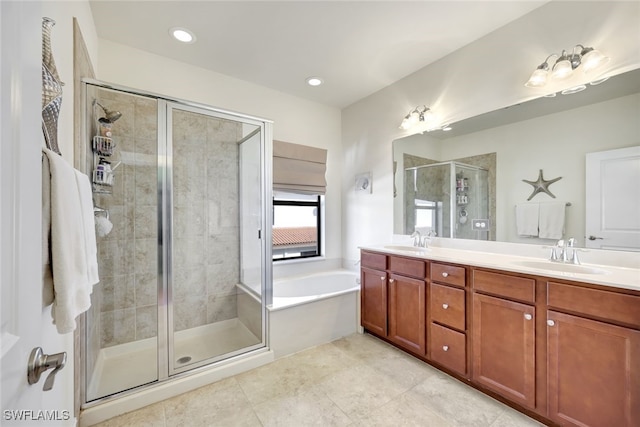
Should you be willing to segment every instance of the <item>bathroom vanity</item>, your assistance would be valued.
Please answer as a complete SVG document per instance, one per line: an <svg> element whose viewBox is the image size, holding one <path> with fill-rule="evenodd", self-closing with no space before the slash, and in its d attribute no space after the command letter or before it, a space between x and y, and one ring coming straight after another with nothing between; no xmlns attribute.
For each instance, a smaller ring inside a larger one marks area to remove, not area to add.
<svg viewBox="0 0 640 427"><path fill-rule="evenodd" d="M570 426L640 426L640 270L613 266L602 270L585 266L560 265L547 261L501 254L492 254L443 248L426 249L398 246L361 247L361 325L368 332L523 412L547 423Z"/></svg>

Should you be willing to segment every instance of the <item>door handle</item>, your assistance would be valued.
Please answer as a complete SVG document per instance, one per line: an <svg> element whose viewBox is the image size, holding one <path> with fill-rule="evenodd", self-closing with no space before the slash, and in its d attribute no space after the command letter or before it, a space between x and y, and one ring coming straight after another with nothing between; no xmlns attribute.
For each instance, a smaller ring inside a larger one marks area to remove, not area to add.
<svg viewBox="0 0 640 427"><path fill-rule="evenodd" d="M45 381L43 389L45 391L51 390L53 386L56 374L65 366L67 357L66 352L49 355L45 355L41 347L37 347L32 350L29 358L27 375L29 384L31 385L35 384L39 381L42 374L49 369L53 369Z"/></svg>
<svg viewBox="0 0 640 427"><path fill-rule="evenodd" d="M588 238L588 240L592 241L597 240L603 240L604 238L591 235Z"/></svg>

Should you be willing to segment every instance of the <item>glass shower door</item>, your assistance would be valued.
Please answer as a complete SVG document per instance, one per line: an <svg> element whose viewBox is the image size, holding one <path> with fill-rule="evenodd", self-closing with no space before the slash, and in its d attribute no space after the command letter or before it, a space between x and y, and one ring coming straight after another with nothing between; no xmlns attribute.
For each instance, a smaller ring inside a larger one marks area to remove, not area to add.
<svg viewBox="0 0 640 427"><path fill-rule="evenodd" d="M232 117L220 113L168 102L167 126L168 136L167 156L170 190L167 195L172 231L170 240L171 268L168 278L169 373L176 373L260 347L263 342L263 305L260 298L262 247L259 232L261 225L261 126L238 121ZM242 281L257 288L255 293L247 292L246 287L239 285Z"/></svg>

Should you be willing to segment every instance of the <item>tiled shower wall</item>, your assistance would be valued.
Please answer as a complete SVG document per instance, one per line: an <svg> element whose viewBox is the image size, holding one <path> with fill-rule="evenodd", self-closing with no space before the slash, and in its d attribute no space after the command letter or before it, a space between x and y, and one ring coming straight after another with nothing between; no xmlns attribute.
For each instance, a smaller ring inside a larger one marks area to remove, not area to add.
<svg viewBox="0 0 640 427"><path fill-rule="evenodd" d="M98 88L96 99L108 109L120 111L123 116L113 124L112 131L116 147L111 158L112 168L122 162L114 171L114 183L111 194L95 194L94 200L96 205L108 210L113 228L107 236L98 238L98 250L100 281L94 290L100 300L99 339L101 348L157 336L157 211L157 101L153 99ZM102 115L102 110L98 106L94 110L98 117ZM91 333L91 340L98 340Z"/></svg>
<svg viewBox="0 0 640 427"><path fill-rule="evenodd" d="M183 111L173 111L173 142L174 266L173 288L174 330L178 331L237 317L236 285L239 281L240 260L239 233L239 151L237 142L242 138L242 127L240 123Z"/></svg>
<svg viewBox="0 0 640 427"><path fill-rule="evenodd" d="M173 267L172 294L175 332L237 317L235 284L239 281L238 142L242 135L239 123L188 112L175 111L173 117ZM122 112L122 117L112 125L113 137L117 145L111 158L112 166L122 162L114 171L114 184L111 194L95 194L96 205L109 210L113 229L107 236L98 238L98 254L101 281L94 289L89 338L90 353L97 354L98 349L157 336L158 234L157 102L153 99L100 89L96 98L104 107Z"/></svg>

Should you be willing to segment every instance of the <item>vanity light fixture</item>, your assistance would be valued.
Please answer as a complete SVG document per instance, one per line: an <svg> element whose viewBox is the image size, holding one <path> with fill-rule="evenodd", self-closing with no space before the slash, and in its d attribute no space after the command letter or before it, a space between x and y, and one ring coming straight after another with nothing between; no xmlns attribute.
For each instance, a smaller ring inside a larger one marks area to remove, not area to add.
<svg viewBox="0 0 640 427"><path fill-rule="evenodd" d="M323 80L321 78L317 77L310 77L306 79L307 84L314 87L319 86L323 84Z"/></svg>
<svg viewBox="0 0 640 427"><path fill-rule="evenodd" d="M587 73L607 63L611 59L592 47L584 47L583 45L577 44L569 54L565 49L560 55L554 53L548 56L543 63L539 65L525 84L528 87L542 87L546 85L549 77L549 71L551 70L551 78L558 80L566 78L572 75L573 71L581 65L584 72ZM557 58L551 67L550 60L554 57Z"/></svg>
<svg viewBox="0 0 640 427"><path fill-rule="evenodd" d="M179 27L173 27L169 29L169 34L174 38L179 41L183 43L188 43L186 44L194 43L196 40L194 33L189 30L185 28Z"/></svg>
<svg viewBox="0 0 640 427"><path fill-rule="evenodd" d="M400 129L407 130L411 128L419 123L424 122L428 122L432 120L434 115L431 109L425 106L421 107L416 107L409 112L404 118L400 126Z"/></svg>

